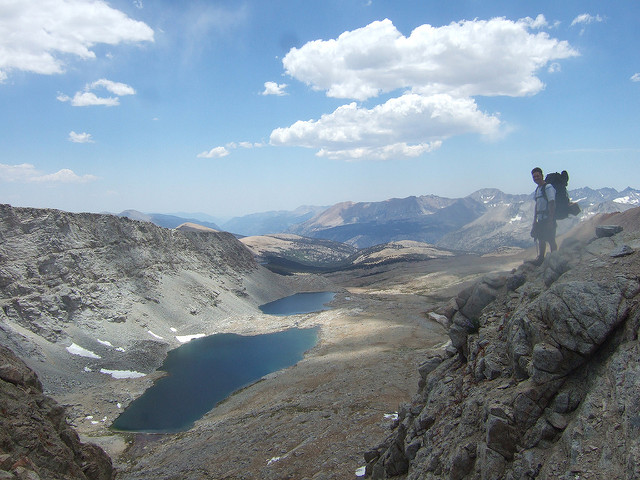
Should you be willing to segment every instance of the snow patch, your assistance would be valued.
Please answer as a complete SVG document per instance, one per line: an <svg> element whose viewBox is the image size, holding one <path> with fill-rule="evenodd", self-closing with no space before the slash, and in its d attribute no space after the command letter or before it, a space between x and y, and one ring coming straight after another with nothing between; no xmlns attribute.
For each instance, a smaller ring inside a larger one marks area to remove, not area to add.
<svg viewBox="0 0 640 480"><path fill-rule="evenodd" d="M177 329L173 327L170 327L170 330L174 333L178 332L177 331Z"/></svg>
<svg viewBox="0 0 640 480"><path fill-rule="evenodd" d="M267 462L267 466L269 466L278 461L282 458L280 457L273 457Z"/></svg>
<svg viewBox="0 0 640 480"><path fill-rule="evenodd" d="M613 200L613 202L621 204L636 205L640 203L640 199L629 196L623 196L625 197L620 197Z"/></svg>
<svg viewBox="0 0 640 480"><path fill-rule="evenodd" d="M197 338L201 338L207 336L204 334L193 334L195 335L178 336L174 337L181 343L186 343L192 340Z"/></svg>
<svg viewBox="0 0 640 480"><path fill-rule="evenodd" d="M146 376L146 374L135 371L125 370L114 370L100 369L100 373L111 375L113 378L117 379L134 378L138 378Z"/></svg>
<svg viewBox="0 0 640 480"><path fill-rule="evenodd" d="M358 477L364 477L366 473L366 466L362 466L356 470L355 475Z"/></svg>
<svg viewBox="0 0 640 480"><path fill-rule="evenodd" d="M93 352L89 350L85 349L74 343L65 349L71 354L88 358L100 359L101 357Z"/></svg>
<svg viewBox="0 0 640 480"><path fill-rule="evenodd" d="M159 335L156 334L150 330L148 330L148 333L152 336L158 339L163 339L163 337Z"/></svg>
<svg viewBox="0 0 640 480"><path fill-rule="evenodd" d="M512 224L516 222L520 222L522 219L523 218L522 215L518 214L517 215L509 220L509 223Z"/></svg>
<svg viewBox="0 0 640 480"><path fill-rule="evenodd" d="M99 339L96 339L98 343L108 347L113 348L117 351L121 352L125 352L125 349L121 347L119 347L115 348L113 344L111 342Z"/></svg>

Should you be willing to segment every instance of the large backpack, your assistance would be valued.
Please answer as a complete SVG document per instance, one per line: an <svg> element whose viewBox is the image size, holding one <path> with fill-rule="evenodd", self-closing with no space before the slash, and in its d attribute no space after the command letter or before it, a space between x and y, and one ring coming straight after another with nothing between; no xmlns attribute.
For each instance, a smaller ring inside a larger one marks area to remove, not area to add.
<svg viewBox="0 0 640 480"><path fill-rule="evenodd" d="M580 208L578 204L570 201L567 191L567 187L569 178L567 170L563 170L560 174L556 172L547 174L545 178L545 183L551 184L554 188L556 192L555 205L555 219L564 219L568 217L568 215L578 215L580 212ZM543 188L543 192L546 199L546 192Z"/></svg>

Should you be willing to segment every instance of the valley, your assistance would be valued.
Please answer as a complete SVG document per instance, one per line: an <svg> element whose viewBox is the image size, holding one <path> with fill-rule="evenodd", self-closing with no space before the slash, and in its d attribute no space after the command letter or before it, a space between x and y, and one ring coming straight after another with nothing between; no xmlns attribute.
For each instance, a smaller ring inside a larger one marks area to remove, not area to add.
<svg viewBox="0 0 640 480"><path fill-rule="evenodd" d="M427 439L416 440L417 431L410 431L411 449L399 453L390 441L405 441L395 415L410 419L425 406L415 393L425 391L425 376L436 366L434 359L451 367L451 378L444 369L442 387L455 378L469 379L470 368L479 369L476 377L493 379L506 354L501 350L485 364L464 366L468 345L476 345L481 354L486 346L473 324L456 312L469 301L465 311L476 319L488 299L509 284L520 292L504 291L485 323L508 318L512 303L521 303L523 308L567 271L584 284L592 264L615 278L629 300L637 294L633 255L621 263L608 252L620 250L623 256L631 255L637 247L637 209L599 217L598 222L614 221L631 232L613 240L601 239L591 245L595 223L587 220L573 229L565 247L538 271L522 263L536 254L532 249L502 247L483 255L456 252L413 241L399 241L355 252L323 240L314 255L309 240L293 235L243 239L253 253L231 234L204 229L169 230L149 223L110 216L0 206L1 307L0 342L18 355L39 376L45 392L65 408L67 420L85 443L98 445L108 453L120 479L282 479L314 479L355 478L364 474L365 460L380 478L406 467L406 461ZM109 428L114 419L163 374L157 370L167 353L190 339L217 333L251 335L280 332L292 328L318 328L319 341L296 365L274 372L227 398L183 432L168 434L121 433ZM327 311L285 316L265 315L258 306L297 292L337 292ZM297 265L350 261L350 265L314 273L290 271L281 276L259 264L255 257L268 257L275 250L296 260ZM474 468L481 469L491 466L482 459ZM457 421L455 416L438 420L446 424ZM483 393L469 401L480 406ZM448 460L456 469L457 457Z"/></svg>
<svg viewBox="0 0 640 480"><path fill-rule="evenodd" d="M111 457L120 478L244 478L322 478L351 478L363 464L363 451L375 439L382 440L388 432L389 418L402 402L410 400L418 381L417 368L425 352L447 341L446 328L425 316L433 305L446 299L486 272L509 269L522 262L523 250L511 256L455 256L409 242L389 249L373 249L358 267L319 274L278 275L257 264L250 252L228 233L168 230L148 223L105 215L81 214L3 206L1 219L2 297L0 339L38 373L46 392L67 408L67 418L84 441L100 445ZM293 327L319 327L319 343L295 366L270 375L224 401L187 432L169 435L119 434L108 429L112 421L162 374L156 371L169 350L196 336L224 333L251 335L281 331ZM337 291L329 311L283 317L263 314L258 306L296 292ZM404 252L409 255L401 261L384 262Z"/></svg>
<svg viewBox="0 0 640 480"><path fill-rule="evenodd" d="M315 479L356 478L356 471L364 465L363 456L365 446L382 440L389 432L390 419L401 403L409 401L415 391L419 378L417 368L431 348L442 348L448 339L445 329L426 315L431 307L487 272L508 270L522 263L523 252L513 256L455 258L393 265L322 275L322 283L339 292L328 311L280 318L283 326L320 327L320 342L295 366L268 376L257 383L233 395L197 422L193 429L176 435L126 435L126 443L112 446L110 453L119 460L120 478L141 479L164 478L280 478ZM236 323L235 332L268 331L272 320L269 316L255 316L250 326L245 322ZM297 279L303 285L311 276L306 274ZM108 448L110 439L100 439Z"/></svg>

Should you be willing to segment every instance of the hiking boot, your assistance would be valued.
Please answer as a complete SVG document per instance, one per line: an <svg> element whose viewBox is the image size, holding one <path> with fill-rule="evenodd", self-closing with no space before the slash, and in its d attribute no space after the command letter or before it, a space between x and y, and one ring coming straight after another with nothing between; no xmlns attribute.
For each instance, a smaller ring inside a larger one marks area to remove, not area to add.
<svg viewBox="0 0 640 480"><path fill-rule="evenodd" d="M535 266L539 266L543 263L544 259L544 257L538 257L534 260L528 260L525 262Z"/></svg>

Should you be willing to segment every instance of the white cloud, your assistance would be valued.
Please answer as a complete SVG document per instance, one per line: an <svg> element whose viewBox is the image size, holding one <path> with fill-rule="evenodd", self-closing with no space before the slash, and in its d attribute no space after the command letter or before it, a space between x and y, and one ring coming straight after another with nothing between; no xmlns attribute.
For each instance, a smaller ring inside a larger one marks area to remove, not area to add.
<svg viewBox="0 0 640 480"><path fill-rule="evenodd" d="M75 57L83 60L95 58L95 52L91 49L98 44L116 45L125 42L138 42L153 41L154 35L153 30L143 22L134 20L101 0L30 0L5 3L0 16L0 72L0 79L12 70L17 70L49 75L63 73L69 57Z"/></svg>
<svg viewBox="0 0 640 480"><path fill-rule="evenodd" d="M299 48L292 48L283 59L283 66L287 74L330 97L369 101L385 93L398 92L398 96L371 108L365 108L354 103L344 105L317 120L299 121L288 127L274 129L269 140L272 145L293 145L317 149L319 156L347 159L369 158L380 159L414 156L439 148L443 140L456 135L471 133L494 137L507 130L497 116L479 111L473 96L525 96L538 94L545 86L537 75L544 67L553 72L559 71L559 60L580 55L567 42L551 38L548 33L538 30L550 27L542 14L535 17L514 21L503 18L455 22L439 28L426 24L418 27L407 37L401 34L390 20L377 21L359 29L345 32L335 39L311 41Z"/></svg>
<svg viewBox="0 0 640 480"><path fill-rule="evenodd" d="M229 155L229 151L223 146L218 146L220 147L215 147L208 151L204 151L197 155L197 158L221 158Z"/></svg>
<svg viewBox="0 0 640 480"><path fill-rule="evenodd" d="M598 14L594 16L586 13L583 14L579 15L572 21L571 26L580 25L587 25L596 22L601 22L605 20Z"/></svg>
<svg viewBox="0 0 640 480"><path fill-rule="evenodd" d="M556 62L553 62L549 64L548 71L550 73L557 73L557 72L561 71L561 66L560 64Z"/></svg>
<svg viewBox="0 0 640 480"><path fill-rule="evenodd" d="M98 179L93 175L86 175L80 176L75 173L69 169L63 169L51 174L47 174L35 177L31 181L42 183L85 183L93 181Z"/></svg>
<svg viewBox="0 0 640 480"><path fill-rule="evenodd" d="M319 149L318 155L333 158L369 158L383 159L401 156L415 156L438 148L443 140L452 136L468 133L476 133L493 136L499 134L500 122L498 117L485 114L479 111L474 101L468 98L454 98L445 94L427 96L409 93L369 109L358 107L355 102L340 107L330 114L323 115L319 120L299 121L289 127L276 129L271 133L270 144L278 146L300 146Z"/></svg>
<svg viewBox="0 0 640 480"><path fill-rule="evenodd" d="M342 150L332 150L322 149L318 151L317 156L331 158L331 159L351 161L356 160L387 160L391 158L395 158L416 157L422 154L436 150L441 147L442 141L434 141L429 143L410 145L406 143L400 143L378 147L359 147Z"/></svg>
<svg viewBox="0 0 640 480"><path fill-rule="evenodd" d="M265 90L260 94L265 95L273 95L282 96L288 94L284 90L287 86L287 84L278 84L275 82L271 82L269 81L264 83Z"/></svg>
<svg viewBox="0 0 640 480"><path fill-rule="evenodd" d="M86 175L80 176L69 169L62 169L57 172L50 174L45 174L37 170L32 164L9 165L0 164L0 181L23 183L85 183L93 181L98 178L93 175Z"/></svg>
<svg viewBox="0 0 640 480"><path fill-rule="evenodd" d="M636 73L631 77L631 81L636 82L640 82L640 73Z"/></svg>
<svg viewBox="0 0 640 480"><path fill-rule="evenodd" d="M71 131L69 134L69 140L74 143L93 143L92 135L88 133L85 132L81 133L76 133L75 131Z"/></svg>
<svg viewBox="0 0 640 480"><path fill-rule="evenodd" d="M411 89L425 94L446 93L457 96L494 95L525 96L537 93L545 86L536 75L537 71L551 61L579 55L568 43L551 38L546 32L531 33L530 29L539 27L545 23L543 15L533 20L529 18L517 21L500 18L459 22L440 27L425 24L414 29L409 37L403 36L388 19L372 23L362 28L341 34L337 39L312 41L299 48L294 48L282 59L286 73L318 90L325 90L329 97L364 100L399 89Z"/></svg>
<svg viewBox="0 0 640 480"><path fill-rule="evenodd" d="M110 92L116 95L120 96L133 95L137 92L130 86L126 84L118 82L114 82L106 79L100 79L85 87L85 90L93 90L99 87L103 87Z"/></svg>
<svg viewBox="0 0 640 480"><path fill-rule="evenodd" d="M243 142L231 142L226 145L227 149L246 148L244 149L259 148L264 146L264 144L263 143L242 141Z"/></svg>
<svg viewBox="0 0 640 480"><path fill-rule="evenodd" d="M86 85L84 91L76 92L73 98L63 94L59 94L57 98L60 101L65 102L69 101L72 106L116 106L120 104L118 96L114 97L100 97L91 91L99 88L103 88L113 94L121 96L132 95L136 93L134 88L124 83L115 82L105 79L101 79L90 84Z"/></svg>
<svg viewBox="0 0 640 480"><path fill-rule="evenodd" d="M248 149L264 147L265 143L241 141L243 142L228 142L225 146L221 146L215 147L208 151L204 151L197 155L197 158L221 158L229 155L231 150L239 148Z"/></svg>
<svg viewBox="0 0 640 480"><path fill-rule="evenodd" d="M118 97L98 97L94 92L76 92L73 98L66 95L60 94L58 95L57 99L62 102L70 102L72 106L80 107L89 106L115 106L119 105L119 101Z"/></svg>

